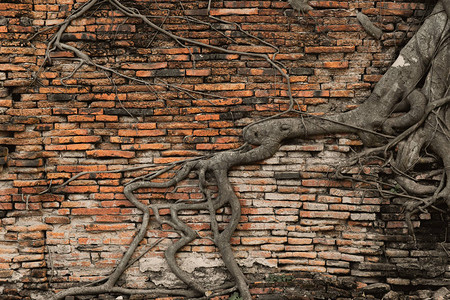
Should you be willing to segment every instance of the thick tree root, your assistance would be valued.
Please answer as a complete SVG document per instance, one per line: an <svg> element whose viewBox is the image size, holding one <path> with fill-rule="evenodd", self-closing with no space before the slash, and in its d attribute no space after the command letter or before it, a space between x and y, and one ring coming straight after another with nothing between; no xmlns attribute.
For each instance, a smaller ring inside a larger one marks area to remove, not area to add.
<svg viewBox="0 0 450 300"><path fill-rule="evenodd" d="M270 139L258 148L243 152L231 151L218 154L208 159L203 160L186 162L173 178L164 182L153 182L149 181L133 182L125 187L124 193L128 200L143 212L143 220L140 228L130 246L114 271L103 284L96 286L74 287L63 291L55 295L55 299L62 299L70 295L89 295L105 293L113 293L122 291L126 294L132 293L133 290L114 286L120 277L129 265L130 260L137 247L145 236L149 222L150 216L149 207L153 212L159 224L167 224L173 227L175 231L179 233L180 239L169 247L164 254L173 273L195 291L193 292L179 291L175 290L173 294L168 290L155 290L156 294L182 295L191 297L211 294L198 281L192 278L190 274L181 269L177 263L175 256L179 250L197 237L197 233L179 219L178 213L183 210L208 210L212 213L211 220L215 219L216 210L228 204L231 208L231 219L225 229L220 232L211 221L214 235L212 239L219 250L226 266L236 281L236 285L243 299L251 299L246 279L234 258L230 243L230 239L238 224L241 213L239 200L236 196L227 177L228 170L235 165L249 163L271 157L278 150L279 143L278 138L276 144ZM177 203L161 205L152 204L148 207L139 201L133 193L142 188L165 188L173 186L186 178L193 171L197 171L201 174L213 174L218 190L218 195L216 199L207 198L201 203ZM170 221L163 221L159 215L159 209L169 208L171 216ZM148 293L146 290L136 290L136 294Z"/></svg>
<svg viewBox="0 0 450 300"><path fill-rule="evenodd" d="M390 118L385 121L383 125L383 131L388 134L393 135L395 134L395 128L406 128L411 126L415 124L420 121L425 111L428 100L423 93L421 93L417 88L408 95L406 97L399 105L402 105L403 102L407 104L409 108L408 113L398 117Z"/></svg>
<svg viewBox="0 0 450 300"><path fill-rule="evenodd" d="M383 31L372 23L367 15L364 14L360 12L357 13L357 18L367 33L371 34L370 35L378 40L380 40L383 34Z"/></svg>

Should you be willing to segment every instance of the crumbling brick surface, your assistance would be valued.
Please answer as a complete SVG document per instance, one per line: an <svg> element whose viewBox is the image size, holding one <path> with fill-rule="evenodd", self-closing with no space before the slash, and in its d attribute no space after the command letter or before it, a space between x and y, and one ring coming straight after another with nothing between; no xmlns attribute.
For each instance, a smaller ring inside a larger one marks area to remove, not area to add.
<svg viewBox="0 0 450 300"><path fill-rule="evenodd" d="M251 122L288 109L286 81L266 61L236 54L226 54L190 45L185 47L147 27L138 20L127 18L104 6L71 23L62 39L82 49L98 64L110 67L130 77L147 80L159 85L146 85L85 65L71 76L77 62L72 51L52 52L52 64L43 64L47 40L56 29L46 31L29 40L38 31L61 22L77 4L75 0L13 0L0 3L0 296L15 299L36 298L45 292L99 279L109 274L118 262L140 223L140 212L123 196L123 183L145 173L146 169L130 172L106 173L102 172L149 164L159 165L223 150L233 149L242 145L242 128ZM230 179L241 201L243 216L232 242L237 259L253 284L252 291L255 295L282 293L289 295L289 282L315 292L304 295L323 297L353 297L350 291L375 282L387 283L396 288L449 285L446 248L446 222L439 215L421 214L416 220L418 244L414 245L407 233L400 199L385 199L360 184L333 177L335 167L361 146L361 141L354 135L317 136L309 141L292 140L283 145L275 156L258 164L236 167L230 174ZM143 1L129 2L146 15L159 16L153 20L175 34L232 50L271 54L290 74L296 108L308 113L325 114L353 109L369 95L374 85L394 60L398 52L418 27L429 6L420 1L309 1L315 9L306 15L293 11L287 1L212 1L211 15L230 23L222 25L207 17L207 1ZM165 266L150 266L161 261L164 249L178 236L152 224L145 242L150 244L162 237L166 238L126 272L122 284L132 288L148 288L171 280L163 275ZM195 255L207 267L221 268L216 250L206 237L210 229L207 212L186 212L182 218L202 236L181 250L180 261ZM142 191L139 197L144 202L198 199L202 194L188 183L175 190L158 189ZM364 13L384 31L381 41L375 40L365 32L356 19L358 10ZM56 193L40 194L50 185L57 185L80 172L96 172L79 178ZM266 283L269 274L281 274L277 279L295 274L296 279L277 285ZM241 32L236 24L254 36L276 46L272 47ZM166 87L166 83L204 94L191 93ZM226 280L226 272L218 270L211 278ZM194 17L214 24L197 23L184 17ZM322 281L314 283L314 274L321 274ZM364 173L376 172L368 165ZM322 278L332 278L332 285Z"/></svg>

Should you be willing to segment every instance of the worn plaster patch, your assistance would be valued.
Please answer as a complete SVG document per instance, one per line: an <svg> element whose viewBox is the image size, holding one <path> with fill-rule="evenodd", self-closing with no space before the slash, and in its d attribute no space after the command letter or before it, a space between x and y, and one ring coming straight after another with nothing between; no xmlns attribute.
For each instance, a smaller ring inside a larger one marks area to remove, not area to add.
<svg viewBox="0 0 450 300"><path fill-rule="evenodd" d="M409 66L411 65L407 62L405 60L401 54L397 59L392 66L393 67L404 67Z"/></svg>
<svg viewBox="0 0 450 300"><path fill-rule="evenodd" d="M185 257L180 265L182 269L186 270L187 272L191 273L197 268L213 268L217 267L224 266L224 264L222 260L218 258L214 259L208 258L198 253L193 253Z"/></svg>
<svg viewBox="0 0 450 300"><path fill-rule="evenodd" d="M44 300L53 299L51 298L55 295L51 292L46 292L42 293L41 291L39 292L31 293L31 299L38 300ZM2 290L0 287L0 295L2 294Z"/></svg>
<svg viewBox="0 0 450 300"><path fill-rule="evenodd" d="M139 263L139 270L142 272L150 271L155 272L161 271L168 268L168 266L164 258L160 257L151 257L149 258L145 258L140 260Z"/></svg>
<svg viewBox="0 0 450 300"><path fill-rule="evenodd" d="M177 257L177 261L181 269L192 274L192 277L205 282L205 287L209 288L211 284L215 285L222 284L227 278L226 272L216 267L223 267L225 266L222 260L218 258L210 258L204 255L197 253L190 253L187 255L182 254ZM141 259L140 262L139 268L141 272L151 272L150 279L154 284L164 286L168 288L182 287L183 285L182 281L172 273L165 259L161 257L150 257Z"/></svg>
<svg viewBox="0 0 450 300"><path fill-rule="evenodd" d="M187 256L183 257L179 257L177 260L181 268L187 272L192 273L195 269L200 268L212 268L224 266L224 264L222 260L218 258L212 259L198 253L192 253ZM142 272L151 271L156 272L168 269L168 265L165 259L161 257L151 257L149 258L145 258L140 260L140 271Z"/></svg>
<svg viewBox="0 0 450 300"><path fill-rule="evenodd" d="M248 268L253 266L255 264L259 264L264 266L273 267L277 267L277 264L267 260L261 257L256 257L258 258L252 257L246 257L248 258L238 260L238 264L241 266L248 267Z"/></svg>

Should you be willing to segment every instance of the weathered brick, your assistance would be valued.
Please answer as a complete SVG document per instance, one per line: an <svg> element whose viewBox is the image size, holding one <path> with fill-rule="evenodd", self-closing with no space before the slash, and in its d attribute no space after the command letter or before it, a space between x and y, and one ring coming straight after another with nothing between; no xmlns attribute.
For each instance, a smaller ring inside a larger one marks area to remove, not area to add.
<svg viewBox="0 0 450 300"><path fill-rule="evenodd" d="M312 239L306 238L288 238L288 242L289 244L300 245L310 244L312 243Z"/></svg>
<svg viewBox="0 0 450 300"><path fill-rule="evenodd" d="M242 237L241 239L241 243L244 245L249 245L270 244L278 244L285 243L287 240L287 238L279 237Z"/></svg>
<svg viewBox="0 0 450 300"><path fill-rule="evenodd" d="M245 88L245 84L241 83L223 83L221 84L198 84L194 86L194 90L199 91L226 91L233 90L231 91L238 90L242 90Z"/></svg>
<svg viewBox="0 0 450 300"><path fill-rule="evenodd" d="M339 52L346 53L350 53L355 51L355 46L334 46L336 47L328 46L307 46L309 47L305 47L305 53L341 53Z"/></svg>
<svg viewBox="0 0 450 300"><path fill-rule="evenodd" d="M189 76L207 76L211 75L211 69L187 69L186 71L186 75Z"/></svg>
<svg viewBox="0 0 450 300"><path fill-rule="evenodd" d="M335 1L325 1L318 0L314 1L311 1L311 5L316 8L341 8L345 9L349 8L349 2Z"/></svg>
<svg viewBox="0 0 450 300"><path fill-rule="evenodd" d="M246 9L211 9L210 14L214 16L229 15L255 15L258 13L258 9L256 8L248 8Z"/></svg>
<svg viewBox="0 0 450 300"><path fill-rule="evenodd" d="M161 136L166 135L166 131L164 130L154 129L156 130L141 130L125 129L121 129L117 132L119 136L130 137L136 136L140 137L153 136Z"/></svg>
<svg viewBox="0 0 450 300"><path fill-rule="evenodd" d="M168 63L166 62L160 62L156 63L130 63L122 64L121 68L126 69L146 70L151 70L167 68Z"/></svg>
<svg viewBox="0 0 450 300"><path fill-rule="evenodd" d="M131 230L135 228L134 224L90 224L86 226L86 230L89 231L114 231L114 232L122 230Z"/></svg>
<svg viewBox="0 0 450 300"><path fill-rule="evenodd" d="M13 258L13 261L16 262L21 262L34 261L38 261L43 260L44 256L44 254L28 254L26 255L18 255Z"/></svg>
<svg viewBox="0 0 450 300"><path fill-rule="evenodd" d="M63 192L66 193L90 193L97 192L99 188L99 187L95 185L96 186L67 186L60 190Z"/></svg>
<svg viewBox="0 0 450 300"><path fill-rule="evenodd" d="M351 186L351 182L347 181L339 181L320 179L309 179L305 180L302 180L302 185L305 186L318 186L331 187L335 187L344 186L349 187Z"/></svg>
<svg viewBox="0 0 450 300"><path fill-rule="evenodd" d="M328 210L328 206L327 204L319 203L304 203L302 207L302 209L307 210L312 210L323 211Z"/></svg>
<svg viewBox="0 0 450 300"><path fill-rule="evenodd" d="M71 213L75 215L103 215L110 214L112 215L119 214L120 210L119 208L75 208L71 210Z"/></svg>
<svg viewBox="0 0 450 300"><path fill-rule="evenodd" d="M89 156L96 157L116 157L131 158L135 157L135 153L131 151L113 150L90 150L92 151L88 151L85 153Z"/></svg>
<svg viewBox="0 0 450 300"><path fill-rule="evenodd" d="M349 212L344 212L324 211L301 211L300 213L300 217L303 218L316 218L335 219L347 219L351 216Z"/></svg>
<svg viewBox="0 0 450 300"><path fill-rule="evenodd" d="M70 223L70 219L68 217L60 216L55 216L51 217L47 217L45 218L45 222L51 224L68 224Z"/></svg>

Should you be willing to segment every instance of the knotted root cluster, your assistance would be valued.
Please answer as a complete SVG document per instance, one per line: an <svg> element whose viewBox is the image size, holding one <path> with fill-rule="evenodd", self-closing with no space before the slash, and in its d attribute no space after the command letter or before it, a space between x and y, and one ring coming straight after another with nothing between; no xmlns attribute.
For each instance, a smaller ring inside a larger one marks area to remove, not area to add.
<svg viewBox="0 0 450 300"><path fill-rule="evenodd" d="M151 180L164 172L158 172L153 176L141 181L134 181L125 186L124 193L127 199L143 213L141 226L125 254L112 274L106 279L93 286L86 286L70 288L55 295L55 299L62 299L70 295L89 295L105 293L182 295L188 297L212 297L217 293L204 288L194 277L180 268L176 261L176 253L183 247L198 237L198 233L179 219L179 212L186 210L204 210L209 211L213 237L211 238L221 255L226 267L235 280L235 284L218 287L218 290L229 292L237 288L243 299L251 299L247 281L234 258L230 243L230 239L240 221L241 209L240 203L228 179L228 172L231 167L254 162L269 158L274 155L280 144L279 137L265 139L264 143L257 148L245 147L240 150L223 152L206 159L192 160L184 162L173 178L163 182L155 182ZM168 224L179 235L179 239L165 250L165 258L172 272L188 286L193 291L156 289L148 290L128 289L115 286L122 273L135 261L132 257L138 246L145 236L149 225L151 211L159 224ZM200 200L162 204L151 204L147 206L137 199L135 192L142 188L166 188L175 186L181 181L187 178L192 173L197 173L200 188L204 197ZM217 210L228 206L231 210L231 217L227 225L223 228L219 228L216 216ZM170 220L163 220L158 212L163 209L170 209ZM68 183L50 189L55 192ZM169 167L163 170L168 171ZM213 190L209 187L214 186Z"/></svg>

